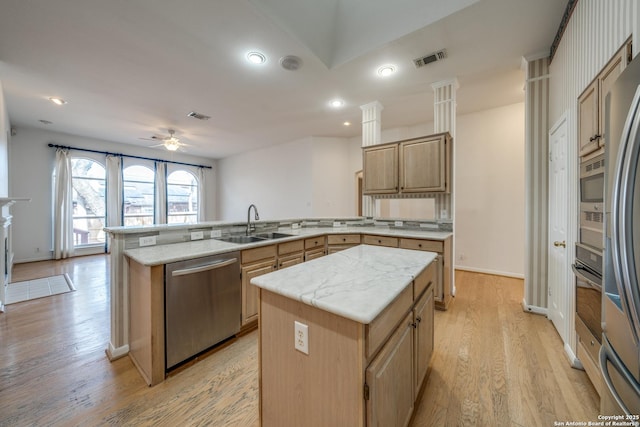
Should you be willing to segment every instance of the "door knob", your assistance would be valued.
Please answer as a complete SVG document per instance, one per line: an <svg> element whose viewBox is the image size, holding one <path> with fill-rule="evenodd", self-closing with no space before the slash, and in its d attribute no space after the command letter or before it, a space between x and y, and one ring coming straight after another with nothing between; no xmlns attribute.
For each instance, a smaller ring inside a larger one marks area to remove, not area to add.
<svg viewBox="0 0 640 427"><path fill-rule="evenodd" d="M555 247L561 247L566 248L566 242L564 241L560 242L558 241L554 241L554 243L553 243Z"/></svg>

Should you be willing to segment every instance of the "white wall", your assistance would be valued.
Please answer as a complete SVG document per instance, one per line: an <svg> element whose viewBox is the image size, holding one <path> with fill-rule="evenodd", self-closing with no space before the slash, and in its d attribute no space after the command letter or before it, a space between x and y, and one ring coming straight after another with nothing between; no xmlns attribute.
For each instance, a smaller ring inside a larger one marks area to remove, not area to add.
<svg viewBox="0 0 640 427"><path fill-rule="evenodd" d="M455 193L455 267L485 272L524 277L525 193L524 156L524 104L520 103L457 117Z"/></svg>
<svg viewBox="0 0 640 427"><path fill-rule="evenodd" d="M2 83L0 80L0 197L5 197L9 195L8 153L8 144L11 137L10 134L10 125L8 113L4 97Z"/></svg>
<svg viewBox="0 0 640 427"><path fill-rule="evenodd" d="M206 180L207 193L205 198L207 202L205 209L207 220L214 220L216 193L216 161L177 153L171 154L158 150L139 148L128 145L26 127L17 127L17 133L10 141L9 159L10 195L18 197L28 197L32 199L30 203L18 203L12 206L13 222L13 245L15 261L20 262L51 259L52 237L52 177L55 158L55 149L47 147L48 143L95 150L112 152L195 164L210 165L214 169L207 169ZM92 157L104 164L104 156L72 151L74 155Z"/></svg>
<svg viewBox="0 0 640 427"><path fill-rule="evenodd" d="M310 137L226 158L219 161L219 218L225 221L246 220L247 207L252 203L257 205L261 219L276 219L331 216L352 216L356 215L355 204L355 173L358 169L353 160L353 147L348 140L340 138L323 138Z"/></svg>

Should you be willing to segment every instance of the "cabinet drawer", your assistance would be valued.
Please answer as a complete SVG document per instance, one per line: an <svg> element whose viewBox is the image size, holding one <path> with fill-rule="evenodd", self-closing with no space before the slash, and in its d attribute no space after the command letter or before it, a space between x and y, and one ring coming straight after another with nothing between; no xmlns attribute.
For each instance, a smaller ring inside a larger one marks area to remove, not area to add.
<svg viewBox="0 0 640 427"><path fill-rule="evenodd" d="M241 254L241 263L245 264L269 258L275 258L276 254L276 245L270 245L251 249L243 250Z"/></svg>
<svg viewBox="0 0 640 427"><path fill-rule="evenodd" d="M420 296L429 285L435 284L436 280L436 267L437 259L433 259L435 260L414 280L414 293L413 297L415 301Z"/></svg>
<svg viewBox="0 0 640 427"><path fill-rule="evenodd" d="M416 239L411 239L401 238L399 246L400 248L409 249L429 251L442 253L444 250L444 243L441 241L426 240Z"/></svg>
<svg viewBox="0 0 640 427"><path fill-rule="evenodd" d="M304 246L305 250L306 250L318 247L324 247L325 243L325 236L320 236L322 237L317 237L305 239L304 244Z"/></svg>
<svg viewBox="0 0 640 427"><path fill-rule="evenodd" d="M354 244L360 244L360 234L341 234L339 235L330 235L326 238L328 238L328 245Z"/></svg>
<svg viewBox="0 0 640 427"><path fill-rule="evenodd" d="M381 236L365 235L363 238L363 243L365 244L382 246L391 247L398 247L398 239L394 237Z"/></svg>
<svg viewBox="0 0 640 427"><path fill-rule="evenodd" d="M287 254L295 252L300 252L304 250L304 240L296 240L292 241L278 244L278 254L280 255Z"/></svg>
<svg viewBox="0 0 640 427"><path fill-rule="evenodd" d="M407 286L393 302L369 324L366 325L365 330L366 337L365 356L368 359L375 355L378 350L400 321L412 307L413 301L413 286Z"/></svg>
<svg viewBox="0 0 640 427"><path fill-rule="evenodd" d="M307 251L305 251L305 261L310 261L317 258L321 257L325 255L325 252L324 247L320 247Z"/></svg>

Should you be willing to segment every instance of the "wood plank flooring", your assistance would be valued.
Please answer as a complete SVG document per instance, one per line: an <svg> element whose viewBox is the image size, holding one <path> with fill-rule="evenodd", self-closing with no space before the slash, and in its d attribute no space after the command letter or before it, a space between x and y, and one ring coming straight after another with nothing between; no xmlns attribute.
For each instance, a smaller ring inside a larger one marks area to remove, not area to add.
<svg viewBox="0 0 640 427"><path fill-rule="evenodd" d="M55 262L20 264L14 266L13 282L67 272L77 288L75 292L9 305L0 318L0 426L183 425L258 426L257 332L253 332L234 340L186 369L174 374L158 386L148 388L127 357L110 363L104 353L109 337L109 314L108 257L100 255ZM449 311L435 313L435 350L428 381L412 422L412 426L551 426L556 421L588 421L597 419L599 398L584 372L571 369L562 349L562 342L550 322L544 317L523 312L520 305L523 293L521 280L457 271L456 275L457 295Z"/></svg>

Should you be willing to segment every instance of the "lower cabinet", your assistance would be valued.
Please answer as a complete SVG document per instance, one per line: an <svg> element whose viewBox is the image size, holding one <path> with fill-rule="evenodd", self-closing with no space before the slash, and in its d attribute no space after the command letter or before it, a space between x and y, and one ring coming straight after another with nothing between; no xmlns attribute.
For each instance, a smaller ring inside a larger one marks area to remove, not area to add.
<svg viewBox="0 0 640 427"><path fill-rule="evenodd" d="M413 353L413 313L409 313L376 357L367 368L365 377L366 381L365 392L367 420L367 426L406 426L410 422L414 407L414 394Z"/></svg>
<svg viewBox="0 0 640 427"><path fill-rule="evenodd" d="M327 253L325 248L326 244L326 236L317 237L305 239L304 246L305 251L304 258L305 261L309 261L323 256Z"/></svg>
<svg viewBox="0 0 640 427"><path fill-rule="evenodd" d="M242 327L245 327L256 322L258 318L258 311L259 297L258 288L251 284L250 280L255 277L277 270L276 257L276 245L271 245L242 251L241 258L242 308Z"/></svg>
<svg viewBox="0 0 640 427"><path fill-rule="evenodd" d="M361 238L360 234L339 234L335 235L327 235L327 250L328 254L330 254L361 244Z"/></svg>
<svg viewBox="0 0 640 427"><path fill-rule="evenodd" d="M282 243L278 245L278 268L284 268L288 267L304 262L304 241L302 240L289 241L291 242Z"/></svg>
<svg viewBox="0 0 640 427"><path fill-rule="evenodd" d="M414 334L414 348L415 374L415 392L414 397L418 396L419 391L426 376L427 372L434 348L434 302L433 287L430 287L418 300L413 311L414 316L413 325L415 329Z"/></svg>

